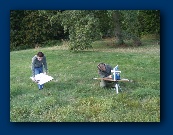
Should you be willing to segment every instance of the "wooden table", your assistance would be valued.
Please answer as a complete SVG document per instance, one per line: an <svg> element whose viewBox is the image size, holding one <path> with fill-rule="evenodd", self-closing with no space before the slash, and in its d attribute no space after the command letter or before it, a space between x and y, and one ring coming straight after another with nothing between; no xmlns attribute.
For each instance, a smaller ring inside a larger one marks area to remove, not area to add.
<svg viewBox="0 0 173 135"><path fill-rule="evenodd" d="M119 87L120 89L120 84L119 86L118 82L130 82L128 81L130 80L126 79L115 80L111 78L94 78L92 79L101 80L110 81L115 83L115 88L117 95L119 93L118 90Z"/></svg>

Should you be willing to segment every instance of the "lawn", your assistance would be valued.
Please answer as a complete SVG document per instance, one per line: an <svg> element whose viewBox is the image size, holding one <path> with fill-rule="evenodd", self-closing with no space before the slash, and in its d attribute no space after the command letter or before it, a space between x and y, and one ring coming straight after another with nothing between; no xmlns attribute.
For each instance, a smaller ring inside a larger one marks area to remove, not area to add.
<svg viewBox="0 0 173 135"><path fill-rule="evenodd" d="M93 49L76 52L70 52L65 45L34 49L10 52L10 121L13 122L160 122L160 45L158 45L152 41L144 41L144 45L140 47L118 47L106 46L106 41L98 41L93 43ZM114 66L119 65L119 70L121 70L121 78L126 78L130 80L130 82L119 82L122 89L118 95L115 90L110 88L104 89L99 87L99 81L91 79L94 77L99 77L96 66L100 61ZM53 81L46 83L43 90L39 91L36 84L31 81L29 77L31 76L31 59L38 51L42 51L47 56L48 70L48 74L55 78Z"/></svg>

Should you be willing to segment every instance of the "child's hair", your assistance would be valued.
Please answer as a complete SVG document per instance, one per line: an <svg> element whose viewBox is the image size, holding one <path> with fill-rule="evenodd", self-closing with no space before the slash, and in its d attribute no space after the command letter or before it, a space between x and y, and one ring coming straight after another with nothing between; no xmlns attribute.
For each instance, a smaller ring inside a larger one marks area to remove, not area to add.
<svg viewBox="0 0 173 135"><path fill-rule="evenodd" d="M39 57L43 57L45 55L41 52L38 52L37 55Z"/></svg>
<svg viewBox="0 0 173 135"><path fill-rule="evenodd" d="M102 70L102 69L105 65L105 63L99 63L97 66L98 69L101 70Z"/></svg>

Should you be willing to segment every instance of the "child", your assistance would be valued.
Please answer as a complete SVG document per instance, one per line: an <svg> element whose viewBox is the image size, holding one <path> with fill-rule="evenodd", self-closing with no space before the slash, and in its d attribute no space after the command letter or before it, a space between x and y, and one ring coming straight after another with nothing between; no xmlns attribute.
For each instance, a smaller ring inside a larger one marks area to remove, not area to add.
<svg viewBox="0 0 173 135"><path fill-rule="evenodd" d="M105 77L110 78L111 74L111 70L114 69L109 65L104 63L100 63L97 65L98 71L98 72L101 78L107 78ZM108 81L102 80L101 79L100 86L101 87L106 87L108 83Z"/></svg>
<svg viewBox="0 0 173 135"><path fill-rule="evenodd" d="M32 59L31 70L32 68L32 76L34 79L35 75L42 73L43 73L43 67L44 69L44 74L47 74L47 69L48 71L47 66L46 58L42 52L38 52L37 55L35 55ZM38 84L38 86L39 90L43 89L43 85ZM34 80L35 82L35 79Z"/></svg>

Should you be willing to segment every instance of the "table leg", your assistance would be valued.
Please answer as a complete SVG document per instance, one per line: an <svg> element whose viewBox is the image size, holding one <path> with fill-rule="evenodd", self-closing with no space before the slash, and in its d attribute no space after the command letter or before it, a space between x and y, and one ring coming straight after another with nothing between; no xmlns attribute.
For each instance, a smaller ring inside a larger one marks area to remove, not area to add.
<svg viewBox="0 0 173 135"><path fill-rule="evenodd" d="M115 86L116 92L118 95L118 83L116 81Z"/></svg>

